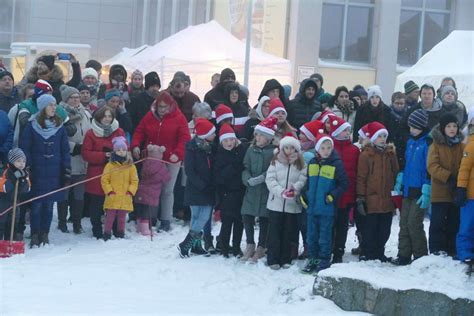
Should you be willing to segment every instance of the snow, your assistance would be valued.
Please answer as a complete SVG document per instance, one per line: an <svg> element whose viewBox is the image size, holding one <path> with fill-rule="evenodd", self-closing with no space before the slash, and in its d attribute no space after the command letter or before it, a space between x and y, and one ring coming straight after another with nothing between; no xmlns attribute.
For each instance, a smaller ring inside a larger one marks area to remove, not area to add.
<svg viewBox="0 0 474 316"><path fill-rule="evenodd" d="M186 236L187 228L177 223L171 232L157 234L153 241L134 232L134 225L127 223L127 239L103 241L91 238L89 221L84 218L83 223L87 233L79 236L60 233L56 228L57 222L53 221L50 237L51 244L41 248L27 249L25 254L6 259L0 260L0 315L32 314L37 315L95 314L106 315L168 314L191 315L244 315L336 315L347 314L330 301L321 297L311 295L314 277L298 272L303 263L299 261L288 270L272 271L261 262L256 265L242 264L233 258L225 259L221 256L180 258L175 246ZM212 233L217 234L220 225L216 225Z"/></svg>

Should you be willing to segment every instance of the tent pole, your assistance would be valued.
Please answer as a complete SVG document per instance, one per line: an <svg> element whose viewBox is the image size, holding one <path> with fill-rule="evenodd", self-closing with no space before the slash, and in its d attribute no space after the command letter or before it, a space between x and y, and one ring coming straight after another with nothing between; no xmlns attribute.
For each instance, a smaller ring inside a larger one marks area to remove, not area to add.
<svg viewBox="0 0 474 316"><path fill-rule="evenodd" d="M253 4L253 0L247 0L248 7L247 10L247 21L246 42L245 60L244 77L244 86L248 87L249 75L250 53L251 44L252 30L252 16Z"/></svg>

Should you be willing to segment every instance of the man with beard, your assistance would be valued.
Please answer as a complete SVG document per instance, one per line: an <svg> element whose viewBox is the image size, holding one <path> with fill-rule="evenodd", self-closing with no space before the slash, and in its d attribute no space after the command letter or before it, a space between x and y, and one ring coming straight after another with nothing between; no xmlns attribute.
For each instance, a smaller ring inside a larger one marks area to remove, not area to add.
<svg viewBox="0 0 474 316"><path fill-rule="evenodd" d="M128 108L131 117L133 129L137 127L141 120L150 110L151 105L159 94L159 91L161 87L161 82L158 74L154 71L146 74L145 77L145 91L141 92L137 97L132 98L131 102Z"/></svg>
<svg viewBox="0 0 474 316"><path fill-rule="evenodd" d="M186 118L187 122L192 121L192 108L195 103L200 101L199 97L195 94L189 90L190 82L190 78L182 72L177 72L174 77L169 86L167 90L176 102L179 108Z"/></svg>
<svg viewBox="0 0 474 316"><path fill-rule="evenodd" d="M0 109L8 113L11 108L16 104L18 104L21 100L20 96L16 87L14 87L14 79L13 75L9 72L5 70L0 72Z"/></svg>

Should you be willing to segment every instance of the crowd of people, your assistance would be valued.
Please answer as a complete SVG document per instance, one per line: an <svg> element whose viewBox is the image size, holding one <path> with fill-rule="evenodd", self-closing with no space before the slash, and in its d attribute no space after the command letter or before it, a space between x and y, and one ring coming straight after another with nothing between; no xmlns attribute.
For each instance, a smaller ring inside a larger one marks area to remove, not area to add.
<svg viewBox="0 0 474 316"><path fill-rule="evenodd" d="M59 231L69 233L68 222L72 222L73 234L83 234L82 221L90 217L93 236L98 239L123 238L127 221L136 223L137 232L145 235L172 230L173 217L189 220L189 233L177 246L180 256L221 254L225 257L235 256L242 262L255 263L264 258L271 269L289 268L295 259L307 259L303 272L310 273L328 268L333 263L343 262L349 224L354 219L360 245L350 251L361 260L378 260L404 266L429 253L456 258L470 264L474 255L474 111L468 111L458 97L454 79L446 76L437 90L430 84L405 83L404 90L393 93L389 104L385 103L380 86L337 87L333 95L323 89L324 77L317 73L302 81L295 97L291 100L291 88L271 78L265 82L255 106L248 104L248 88L238 83L234 72L228 68L210 78L212 87L203 100L191 91L191 78L179 70L164 90L158 73L152 71L144 75L138 69L129 76L122 65L110 66L108 84L101 81L102 64L94 60L87 61L84 70L71 54L72 79L67 83L54 55L40 56L17 85L8 69L0 70L0 160L4 170L0 179L0 239L9 239L11 229L15 229L15 240L22 240L29 217L31 235L30 248L48 244L55 201L57 206ZM385 256L385 245L390 235L395 209L401 210L398 255L395 259ZM16 193L21 201L32 201L19 207L13 228L11 207ZM213 219L223 222L215 242L212 233ZM428 212L431 218L428 239L422 222ZM242 251L241 242L245 231L246 248Z"/></svg>

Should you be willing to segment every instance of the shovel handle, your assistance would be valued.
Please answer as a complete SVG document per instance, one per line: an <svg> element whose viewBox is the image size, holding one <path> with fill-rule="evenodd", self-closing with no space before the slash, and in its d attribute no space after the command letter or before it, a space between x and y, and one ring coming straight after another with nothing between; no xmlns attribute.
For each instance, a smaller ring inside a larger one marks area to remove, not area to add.
<svg viewBox="0 0 474 316"><path fill-rule="evenodd" d="M19 183L19 179L16 179L15 187L14 192L13 208L12 213L12 217L10 233L10 245L13 240L14 233L15 227L15 218L16 214L17 200Z"/></svg>

